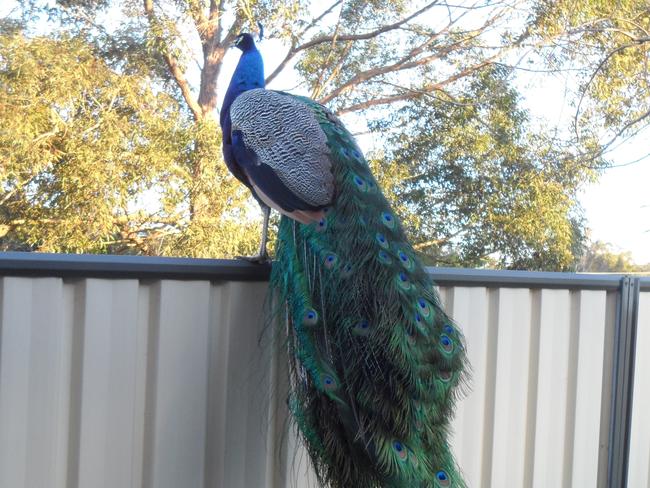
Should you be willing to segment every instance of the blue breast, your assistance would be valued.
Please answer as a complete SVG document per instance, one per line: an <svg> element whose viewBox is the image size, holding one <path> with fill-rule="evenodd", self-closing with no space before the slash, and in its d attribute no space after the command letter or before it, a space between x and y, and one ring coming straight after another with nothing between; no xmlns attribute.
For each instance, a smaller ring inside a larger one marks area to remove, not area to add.
<svg viewBox="0 0 650 488"><path fill-rule="evenodd" d="M244 92L252 89L265 87L263 60L260 52L255 47L243 53L232 77L224 99L220 115L220 124L222 128L224 139L224 143L230 142L231 134L231 127L230 108L235 99Z"/></svg>
<svg viewBox="0 0 650 488"><path fill-rule="evenodd" d="M250 187L250 183L243 170L237 162L233 153L232 140L232 124L230 112L230 108L235 99L244 92L256 88L262 88L265 86L264 71L262 56L255 46L246 50L241 56L226 93L220 114L220 123L222 130L222 144L223 156L226 164L231 173L239 180Z"/></svg>

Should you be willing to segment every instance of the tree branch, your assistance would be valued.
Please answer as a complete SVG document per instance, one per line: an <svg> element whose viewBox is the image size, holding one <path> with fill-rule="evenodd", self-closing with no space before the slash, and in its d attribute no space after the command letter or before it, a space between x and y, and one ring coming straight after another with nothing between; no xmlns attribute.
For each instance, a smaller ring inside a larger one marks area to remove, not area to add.
<svg viewBox="0 0 650 488"><path fill-rule="evenodd" d="M326 81L322 81L326 71L324 68L322 71L319 80L312 91L312 98L316 99L320 96L324 89L332 80L336 78L342 69L346 59L347 59L352 48L352 41L346 47L336 64L331 70L331 72Z"/></svg>
<svg viewBox="0 0 650 488"><path fill-rule="evenodd" d="M392 24L387 24L376 30L361 34L353 34L333 36L320 36L297 47L296 52L308 49L324 43L335 41L340 42L350 41L367 40L374 38L382 34L399 28L406 23L430 9L438 3L438 0L435 0L409 16L402 19Z"/></svg>
<svg viewBox="0 0 650 488"><path fill-rule="evenodd" d="M343 0L338 0L328 8L321 14L313 19L308 26L303 29L297 37L298 38L302 37L308 31L315 26L325 17L330 13L338 6L343 3Z"/></svg>
<svg viewBox="0 0 650 488"><path fill-rule="evenodd" d="M244 19L238 12L235 19L235 20L228 31L222 43L222 44L227 46L233 43L235 39L239 34L244 23Z"/></svg>
<svg viewBox="0 0 650 488"><path fill-rule="evenodd" d="M343 108L336 111L336 115L342 115L347 113L351 113L382 105L386 105L401 101L405 101L414 97L414 95L410 93L403 93L399 94L394 94L379 98L376 98L357 103Z"/></svg>
<svg viewBox="0 0 650 488"><path fill-rule="evenodd" d="M456 19L451 19L445 27L439 31L432 33L420 44L412 49L399 60L393 64L367 70L359 73L341 85L324 97L318 99L319 103L325 104L342 94L350 91L360 84L378 76L389 73L406 70L429 64L435 60L439 59L452 52L464 44L476 38L499 19L504 14L498 14L486 20L481 27L462 33L469 35L452 43L433 54L419 59L413 59L424 52L436 39L446 32L465 15L466 11ZM478 66L479 69L509 50L505 49L488 58ZM461 76L448 80L450 82L474 71L470 69L461 71Z"/></svg>
<svg viewBox="0 0 650 488"><path fill-rule="evenodd" d="M324 97L318 100L319 103L326 104L338 96L348 92L358 85L371 79L388 73L406 70L429 64L435 60L439 59L451 52L462 43L472 39L474 36L457 41L433 54L411 61L412 57L420 53L425 48L424 44L415 48L400 60L393 64L379 67L360 72ZM488 64L504 53L498 52L477 65L466 69L451 77L444 84L454 81Z"/></svg>
<svg viewBox="0 0 650 488"><path fill-rule="evenodd" d="M426 241L420 242L413 245L414 250L420 250L433 245L437 245L446 244L467 230L465 226L463 226L456 231L449 235L445 237L438 239L433 239Z"/></svg>
<svg viewBox="0 0 650 488"><path fill-rule="evenodd" d="M224 10L225 0L220 0L217 6L216 0L210 0L210 8L209 17L212 22L216 19L217 23L217 27L215 35L216 38L219 42L221 39L223 28L222 14Z"/></svg>
<svg viewBox="0 0 650 488"><path fill-rule="evenodd" d="M334 31L333 39L332 39L329 52L325 61L321 65L320 74L317 81L314 85L311 94L311 98L316 99L318 98L324 89L323 80L326 74L326 69L329 64L331 59L335 54L335 47L337 36L338 38L342 18L342 14L340 11L339 14ZM342 66L347 58L354 42L350 41L346 45L344 52L337 56L338 60L335 67L332 69L332 73L337 72L337 66L342 67Z"/></svg>
<svg viewBox="0 0 650 488"><path fill-rule="evenodd" d="M447 243L451 239L434 239L426 241L417 243L412 246L414 250L419 251L423 249L434 245L438 245Z"/></svg>
<svg viewBox="0 0 650 488"><path fill-rule="evenodd" d="M209 18L202 41L203 61L203 66L201 70L201 77L198 101L204 116L210 113L216 108L217 102L217 94L216 96L217 82L227 47L225 43L221 43L222 25L222 17L224 0L221 0L217 6L216 0L211 0L210 5Z"/></svg>
<svg viewBox="0 0 650 488"><path fill-rule="evenodd" d="M601 145L599 150L592 154L581 154L576 160L585 167L591 169L602 169L602 166L594 166L590 164L610 150L612 145L628 130L635 125L644 120L650 118L650 109L637 117L629 121L614 134L608 141Z"/></svg>
<svg viewBox="0 0 650 488"><path fill-rule="evenodd" d="M427 85L418 89L413 89L404 87L405 92L391 94L384 97L368 100L345 107L336 111L337 115L354 112L367 109L372 107L391 104L397 102L409 100L421 95L429 95L435 91L443 91L444 87L481 69L491 64L500 54L490 57L472 66L466 68L444 80L439 82ZM448 103L455 103L450 101Z"/></svg>
<svg viewBox="0 0 650 488"><path fill-rule="evenodd" d="M406 23L430 9L439 2L435 0L414 13L392 24L385 25L376 30L361 34L338 35L320 36L305 43L298 45L294 42L285 57L270 75L266 79L267 84L277 77L277 76L296 55L302 51L329 42L340 42L366 40L374 38L385 33L399 28ZM303 35L316 23L326 15L330 13L342 1L337 1L327 10L317 18L301 33L299 37Z"/></svg>
<svg viewBox="0 0 650 488"><path fill-rule="evenodd" d="M194 117L197 121L203 119L203 114L201 108L198 103L193 97L188 83L184 73L177 60L170 52L170 48L167 44L161 33L156 33L160 28L160 23L155 14L153 8L153 0L143 0L144 8L151 30L163 47L163 56L174 79L181 92L183 97Z"/></svg>
<svg viewBox="0 0 650 488"><path fill-rule="evenodd" d="M592 74L590 78L582 90L582 92L576 108L574 119L574 128L577 140L581 139L580 138L578 125L580 124L578 122L581 106L585 96L591 84L607 62L615 55L620 52L631 47L637 47L645 43L650 42L650 37L643 37L641 38L636 38L633 42L619 46L619 47L609 52L600 62ZM623 130L623 131L630 127L628 124Z"/></svg>
<svg viewBox="0 0 650 488"><path fill-rule="evenodd" d="M209 30L209 21L206 17L200 4L200 0L187 0L188 9L193 20L201 41L204 42L207 34Z"/></svg>

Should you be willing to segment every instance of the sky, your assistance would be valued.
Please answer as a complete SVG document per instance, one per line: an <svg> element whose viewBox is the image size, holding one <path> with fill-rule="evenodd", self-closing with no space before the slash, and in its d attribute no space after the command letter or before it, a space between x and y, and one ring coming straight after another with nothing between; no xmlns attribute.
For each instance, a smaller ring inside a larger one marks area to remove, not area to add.
<svg viewBox="0 0 650 488"><path fill-rule="evenodd" d="M650 128L634 138L624 142L607 155L612 167L604 171L596 182L586 185L579 194L579 202L583 209L592 240L600 240L610 243L617 252L629 251L637 264L650 263L650 158L630 164L650 151ZM525 95L524 104L534 118L555 123L566 114L567 109L560 80L539 80L527 83L522 91ZM261 43L260 47L269 73L277 63L284 52L283 46L277 41L270 39ZM271 88L291 89L296 86L295 76L289 71L277 78ZM229 78L238 59L238 52L232 49L225 60L222 76ZM10 13L16 6L16 0L0 0L0 19Z"/></svg>
<svg viewBox="0 0 650 488"><path fill-rule="evenodd" d="M585 185L579 195L579 201L583 209L592 241L600 240L611 244L613 249L618 252L630 251L636 264L650 263L650 157L642 158L650 152L650 128L648 128L629 140L618 142L605 156L610 165L595 182ZM568 108L564 98L564 79L560 77L539 78L535 80L529 80L519 88L525 95L524 105L530 112L532 116L555 126L568 117L573 117L574 109Z"/></svg>
<svg viewBox="0 0 650 488"><path fill-rule="evenodd" d="M592 231L592 238L612 243L620 251L630 251L637 264L650 263L650 158L636 163L608 169L597 182L589 185L581 192L580 201L584 209L589 227ZM641 156L650 149L650 130L645 130L642 134L620 146L609 158L614 166L627 164Z"/></svg>

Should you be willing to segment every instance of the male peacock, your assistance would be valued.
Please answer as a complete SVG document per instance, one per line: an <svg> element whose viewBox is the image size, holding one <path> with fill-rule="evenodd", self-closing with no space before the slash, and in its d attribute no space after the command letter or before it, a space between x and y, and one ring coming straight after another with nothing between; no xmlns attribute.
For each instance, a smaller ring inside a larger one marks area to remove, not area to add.
<svg viewBox="0 0 650 488"><path fill-rule="evenodd" d="M321 485L339 488L391 487L410 488L465 486L448 447L448 427L465 360L462 335L442 310L432 282L418 260L351 135L328 109L309 99L264 89L263 61L251 35L242 33L235 44L243 53L231 81L221 111L224 157L231 172L248 186L266 211L260 258L264 259L269 206L283 213L270 283L286 310L287 349L290 360L290 385L289 408L302 436Z"/></svg>

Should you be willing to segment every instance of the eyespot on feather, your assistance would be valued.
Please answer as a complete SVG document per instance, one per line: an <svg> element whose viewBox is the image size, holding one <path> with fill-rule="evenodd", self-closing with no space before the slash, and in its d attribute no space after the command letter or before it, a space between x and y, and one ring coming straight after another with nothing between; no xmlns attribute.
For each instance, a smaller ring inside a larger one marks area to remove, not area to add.
<svg viewBox="0 0 650 488"><path fill-rule="evenodd" d="M378 232L376 235L376 239L379 244L382 248L387 249L390 247L386 238L383 234Z"/></svg>
<svg viewBox="0 0 650 488"><path fill-rule="evenodd" d="M323 390L328 391L334 391L338 389L338 385L336 379L332 375L325 373L320 374L320 380Z"/></svg>
<svg viewBox="0 0 650 488"><path fill-rule="evenodd" d="M419 465L419 461L413 450L412 451L409 447L407 450L408 450L409 458L412 465L417 467Z"/></svg>
<svg viewBox="0 0 650 488"><path fill-rule="evenodd" d="M328 269L331 269L335 267L337 263L338 259L338 257L333 253L327 253L324 258L323 261L324 266Z"/></svg>
<svg viewBox="0 0 650 488"><path fill-rule="evenodd" d="M453 376L451 372L452 371L440 371L438 375L439 379L445 383L450 382Z"/></svg>
<svg viewBox="0 0 650 488"><path fill-rule="evenodd" d="M355 174L352 174L351 179L357 189L362 192L366 192L367 188L367 186L365 180L359 176Z"/></svg>
<svg viewBox="0 0 650 488"><path fill-rule="evenodd" d="M431 333L430 332L427 328L426 323L424 319L421 314L417 311L415 313L414 320L414 324L416 328L422 335L427 336Z"/></svg>
<svg viewBox="0 0 650 488"><path fill-rule="evenodd" d="M370 325L368 321L364 319L354 324L352 328L352 332L354 335L361 336L365 336L369 335L371 328L370 330Z"/></svg>
<svg viewBox="0 0 650 488"><path fill-rule="evenodd" d="M347 278L351 276L353 272L353 270L352 266L350 263L346 263L346 264L342 266L340 274L342 278Z"/></svg>
<svg viewBox="0 0 650 488"><path fill-rule="evenodd" d="M433 322L433 315L434 317L433 309L431 305L428 301L421 297L417 298L417 308L420 313L427 323L430 324Z"/></svg>
<svg viewBox="0 0 650 488"><path fill-rule="evenodd" d="M409 345L415 345L416 341L416 334L414 328L411 326L407 326L405 332Z"/></svg>
<svg viewBox="0 0 650 488"><path fill-rule="evenodd" d="M404 291L409 291L412 287L412 285L406 273L402 272L401 272L396 276L395 280L398 287L400 289Z"/></svg>
<svg viewBox="0 0 650 488"><path fill-rule="evenodd" d="M303 315L303 319L302 321L303 325L308 326L312 326L317 324L318 322L318 314L314 309L308 308Z"/></svg>
<svg viewBox="0 0 650 488"><path fill-rule="evenodd" d="M424 298L420 297L417 301L420 312L422 313L425 318L429 316L430 316L431 312L432 312L431 308L429 304Z"/></svg>
<svg viewBox="0 0 650 488"><path fill-rule="evenodd" d="M394 451L397 455L400 460L404 462L408 459L408 452L406 446L399 441L395 440L392 445Z"/></svg>
<svg viewBox="0 0 650 488"><path fill-rule="evenodd" d="M395 219L391 213L387 212L382 212L380 219L383 224L390 229L394 229L395 227Z"/></svg>
<svg viewBox="0 0 650 488"><path fill-rule="evenodd" d="M398 257L400 262L404 267L406 269L410 271L413 270L414 266L414 262L410 257L409 255L399 248L396 248L396 253Z"/></svg>
<svg viewBox="0 0 650 488"><path fill-rule="evenodd" d="M384 250L380 250L377 255L378 259L381 263L385 265L389 265L392 263L392 259L389 254L385 251Z"/></svg>
<svg viewBox="0 0 650 488"><path fill-rule="evenodd" d="M316 232L320 232L318 233L324 232L327 228L327 219L323 218L321 218L315 225Z"/></svg>
<svg viewBox="0 0 650 488"><path fill-rule="evenodd" d="M453 351L454 345L452 340L445 334L441 334L440 337L440 346L442 350L446 353L450 353Z"/></svg>
<svg viewBox="0 0 650 488"><path fill-rule="evenodd" d="M436 482L439 487L445 488L450 486L450 481L449 477L445 471L443 470L439 470L436 474Z"/></svg>

